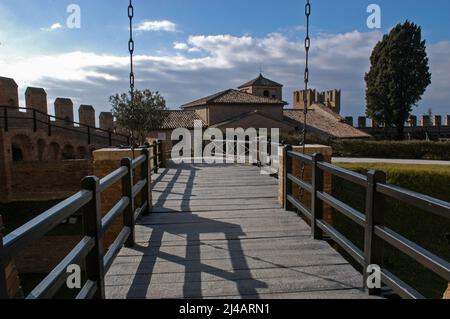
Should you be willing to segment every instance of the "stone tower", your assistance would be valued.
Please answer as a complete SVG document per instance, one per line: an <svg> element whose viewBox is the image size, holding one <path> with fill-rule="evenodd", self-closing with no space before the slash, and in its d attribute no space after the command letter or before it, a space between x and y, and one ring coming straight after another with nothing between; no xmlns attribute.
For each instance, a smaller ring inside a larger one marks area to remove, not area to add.
<svg viewBox="0 0 450 319"><path fill-rule="evenodd" d="M87 125L93 127L97 126L96 125L95 110L93 106L89 105L81 105L79 108L79 120L80 124Z"/></svg>
<svg viewBox="0 0 450 319"><path fill-rule="evenodd" d="M99 119L100 123L100 128L107 131L113 131L114 127L114 118L112 113L110 112L102 112L100 115Z"/></svg>
<svg viewBox="0 0 450 319"><path fill-rule="evenodd" d="M0 77L0 106L6 106L18 108L19 107L18 86L14 80L13 78Z"/></svg>
<svg viewBox="0 0 450 319"><path fill-rule="evenodd" d="M43 88L28 87L25 93L26 107L28 109L34 109L46 114L48 113L47 102L47 94Z"/></svg>
<svg viewBox="0 0 450 319"><path fill-rule="evenodd" d="M55 116L60 119L56 120L57 125L68 126L73 126L74 117L73 104L72 100L68 98L57 98L55 101L54 105L55 109Z"/></svg>
<svg viewBox="0 0 450 319"><path fill-rule="evenodd" d="M304 99L306 94L306 107L310 108L313 104L320 104L327 107L337 114L340 114L341 108L341 90L333 90L322 92L316 91L315 89L311 90L311 89L306 92L302 90L294 92L294 102L293 100L294 109L303 110L305 107Z"/></svg>
<svg viewBox="0 0 450 319"><path fill-rule="evenodd" d="M257 78L242 85L238 89L242 92L252 94L257 96L266 97L279 100L282 100L282 93L283 85L266 78L261 74Z"/></svg>

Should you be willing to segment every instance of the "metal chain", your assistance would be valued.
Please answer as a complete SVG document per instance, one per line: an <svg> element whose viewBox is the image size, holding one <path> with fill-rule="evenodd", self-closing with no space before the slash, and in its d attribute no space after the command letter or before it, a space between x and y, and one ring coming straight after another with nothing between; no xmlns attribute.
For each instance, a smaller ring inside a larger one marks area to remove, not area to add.
<svg viewBox="0 0 450 319"><path fill-rule="evenodd" d="M304 80L305 88L303 98L304 108L303 112L304 116L303 126L302 137L303 154L306 154L306 149L307 127L307 123L308 107L307 105L308 101L309 67L309 52L311 44L311 41L309 33L310 29L310 25L311 5L310 0L306 0L305 10L306 22L305 52L306 56L305 61ZM306 165L303 161L301 169L301 179L304 180L305 174ZM302 188L299 192L302 199L304 196L305 190Z"/></svg>
<svg viewBox="0 0 450 319"><path fill-rule="evenodd" d="M134 114L134 93L135 79L134 72L133 57L135 46L134 48L133 31L133 26L134 8L131 0L129 2L128 10L129 24L130 36L128 44L128 48L130 55L130 72L129 79L130 85L131 107L131 117L133 120ZM130 129L130 139L131 147L133 154L134 158L134 147L135 143L134 138L134 133L132 129Z"/></svg>

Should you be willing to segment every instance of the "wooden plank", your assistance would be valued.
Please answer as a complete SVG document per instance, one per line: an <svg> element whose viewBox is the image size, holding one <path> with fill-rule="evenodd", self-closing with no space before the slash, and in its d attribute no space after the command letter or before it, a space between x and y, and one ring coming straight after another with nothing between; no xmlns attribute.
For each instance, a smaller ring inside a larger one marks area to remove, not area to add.
<svg viewBox="0 0 450 319"><path fill-rule="evenodd" d="M154 207L153 214L140 220L135 230L137 245L132 248L123 248L114 262L106 278L106 293L109 298L325 298L341 298L356 299L367 297L359 289L362 285L362 277L334 250L324 241L311 240L309 226L295 214L281 209L277 199L278 181L266 175L262 175L257 167L233 165L183 165L164 170L154 177L153 193Z"/></svg>

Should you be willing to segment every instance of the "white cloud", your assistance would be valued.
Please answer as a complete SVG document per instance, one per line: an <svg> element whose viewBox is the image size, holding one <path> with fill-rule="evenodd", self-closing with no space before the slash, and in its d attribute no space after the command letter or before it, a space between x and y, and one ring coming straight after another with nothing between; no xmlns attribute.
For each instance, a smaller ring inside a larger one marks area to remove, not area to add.
<svg viewBox="0 0 450 319"><path fill-rule="evenodd" d="M279 33L273 33L261 38L246 36L237 37L230 35L203 35L191 36L184 42L177 42L173 44L175 50L174 54L154 55L139 55L135 57L135 68L137 87L158 90L165 96L170 107L176 108L182 104L224 89L235 87L256 76L262 64L265 75L284 85L284 99L291 103L293 91L302 87L304 60L303 40L293 41ZM23 92L27 85L42 86L48 90L50 104L56 96L65 96L72 97L76 103L94 104L100 111L109 110L108 97L112 94L128 90L129 58L125 56L103 55L85 52L70 53L22 58L0 58L1 75L15 78ZM323 90L337 88L343 90L343 115L362 115L364 111L364 74L368 69L371 50L381 37L380 32L370 32L364 33L355 31L333 35L321 35L312 39L310 79L312 87ZM426 94L419 111L432 107L436 113L448 112L445 107L450 99L450 92L447 88L450 70L450 41L444 41L430 46L428 50L433 77L433 82ZM188 52L200 52L193 57Z"/></svg>
<svg viewBox="0 0 450 319"><path fill-rule="evenodd" d="M174 45L174 49L179 50L188 50L189 48L189 47L186 43L180 42L175 42Z"/></svg>
<svg viewBox="0 0 450 319"><path fill-rule="evenodd" d="M135 27L137 31L157 31L176 32L177 30L177 25L173 22L166 20L161 20L159 21L145 21L138 24Z"/></svg>
<svg viewBox="0 0 450 319"><path fill-rule="evenodd" d="M41 28L42 31L53 31L61 29L63 29L63 25L60 23L55 23L53 24L49 27Z"/></svg>

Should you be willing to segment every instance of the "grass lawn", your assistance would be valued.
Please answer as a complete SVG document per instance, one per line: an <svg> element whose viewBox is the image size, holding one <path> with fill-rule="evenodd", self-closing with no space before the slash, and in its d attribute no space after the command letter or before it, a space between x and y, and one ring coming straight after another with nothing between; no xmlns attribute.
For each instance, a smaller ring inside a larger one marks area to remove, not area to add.
<svg viewBox="0 0 450 319"><path fill-rule="evenodd" d="M386 199L385 221L387 226L407 238L446 260L450 260L450 244L445 236L450 233L450 220L429 213L392 199ZM450 202L450 166L414 165L380 164L339 164L339 166L365 175L371 168L386 171L389 183ZM414 287L428 298L441 298L447 287L448 283L423 267L407 256L395 249L385 244L385 251L384 266L407 283ZM363 213L365 209L365 189L334 176L333 181L333 195L337 198ZM343 215L335 212L334 221L336 228L353 241L359 248L363 248L363 230Z"/></svg>

